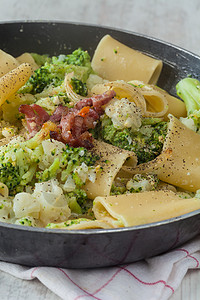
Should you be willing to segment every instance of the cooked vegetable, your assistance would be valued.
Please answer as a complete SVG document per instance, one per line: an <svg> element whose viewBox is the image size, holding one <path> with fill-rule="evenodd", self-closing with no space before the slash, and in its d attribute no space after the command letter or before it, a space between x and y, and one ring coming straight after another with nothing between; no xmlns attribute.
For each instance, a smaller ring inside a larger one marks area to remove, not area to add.
<svg viewBox="0 0 200 300"><path fill-rule="evenodd" d="M93 132L95 137L99 136L102 140L111 144L118 147L135 152L137 156L138 160L138 164L146 162L152 160L161 153L165 137L167 133L168 123L169 122L165 122L158 118L145 118L142 120L142 124L138 131L131 130L131 128L119 129L115 128L110 118L104 115L99 126L97 126Z"/></svg>
<svg viewBox="0 0 200 300"><path fill-rule="evenodd" d="M72 77L71 80L71 84L74 92L82 96L85 96L86 97L88 93L87 87L85 83L84 84L81 80L74 78L76 77Z"/></svg>
<svg viewBox="0 0 200 300"><path fill-rule="evenodd" d="M154 174L136 174L132 179L128 181L126 186L127 190L131 193L135 193L147 191L151 191L156 189L158 185L159 181L156 175Z"/></svg>
<svg viewBox="0 0 200 300"><path fill-rule="evenodd" d="M178 95L185 103L188 116L195 113L196 111L200 110L200 81L196 79L187 77L189 78L185 78L178 82L178 83L176 86L177 93Z"/></svg>
<svg viewBox="0 0 200 300"><path fill-rule="evenodd" d="M74 72L75 77L83 82L82 84L85 83L90 73L91 73L90 58L89 54L87 52L80 49L76 49L72 54L68 55L60 55L56 57L54 56L49 62L49 59L43 64L46 58L46 57L41 61L42 65L39 69L35 70L34 73L23 87L18 91L21 93L29 93L34 94L41 93L42 91L50 86L56 87L61 85L64 79L66 73ZM37 58L36 59L37 62Z"/></svg>
<svg viewBox="0 0 200 300"><path fill-rule="evenodd" d="M9 189L10 196L16 193L24 190L26 185L32 186L37 182L44 182L56 177L59 173L60 182L64 185L63 187L66 192L73 192L76 188L80 189L88 178L95 177L95 170L94 166L99 157L89 152L84 148L73 148L60 142L48 139L49 135L49 131L54 128L47 124L30 140L26 141L22 138L18 138L6 145L0 147L0 182L5 183ZM85 199L83 193L76 193L79 200L80 199ZM71 183L69 183L69 178L71 178Z"/></svg>
<svg viewBox="0 0 200 300"><path fill-rule="evenodd" d="M189 128L195 131L198 131L200 127L200 81L196 79L187 77L189 78L185 78L178 82L176 86L178 96L185 102L187 113L187 118L181 118L182 123L183 123Z"/></svg>

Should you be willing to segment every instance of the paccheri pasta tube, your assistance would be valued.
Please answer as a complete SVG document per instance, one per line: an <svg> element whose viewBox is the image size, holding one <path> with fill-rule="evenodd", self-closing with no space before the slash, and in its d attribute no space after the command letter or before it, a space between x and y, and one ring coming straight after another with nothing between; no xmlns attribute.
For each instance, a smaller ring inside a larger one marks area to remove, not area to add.
<svg viewBox="0 0 200 300"><path fill-rule="evenodd" d="M168 133L165 140L162 153L154 160L150 161L150 162L138 165L136 168L126 168L126 171L132 172L132 174L145 173L152 172L157 174L159 179L163 181L174 185L189 191L195 192L196 190L200 189L200 183L199 179L200 169L200 135L189 129L176 118L171 115L168 129Z"/></svg>
<svg viewBox="0 0 200 300"><path fill-rule="evenodd" d="M161 117L165 116L168 110L168 102L166 96L157 89L152 85L144 85L143 83L142 88L135 84L135 80L128 83L122 80L119 81L107 82L103 84L98 84L94 86L91 92L96 94L104 92L107 90L114 90L116 93L116 97L120 99L127 98L130 102L134 102L136 106L140 108L143 116L148 117Z"/></svg>
<svg viewBox="0 0 200 300"><path fill-rule="evenodd" d="M97 47L94 54L92 61L92 67L97 74L102 77L109 80L122 80L129 81L135 79L143 81L146 83L156 84L162 69L162 61L143 54L140 52L132 49L128 47L114 39L109 35L107 35L102 38Z"/></svg>
<svg viewBox="0 0 200 300"><path fill-rule="evenodd" d="M16 93L19 89L21 87L24 85L31 75L32 74L32 70L30 65L26 63L21 64L21 65L7 73L3 76L0 79L0 105L1 105L12 95Z"/></svg>
<svg viewBox="0 0 200 300"><path fill-rule="evenodd" d="M185 117L187 115L185 103L179 99L169 94L165 91L157 86L148 84L144 84L144 82L136 80L133 80L128 83L135 85L133 86L138 87L141 93L144 97L147 103L147 106L149 106L149 110L160 113L160 115L164 117L165 120L168 120L168 114L173 114L176 118ZM162 109L163 107L165 110L164 112Z"/></svg>
<svg viewBox="0 0 200 300"><path fill-rule="evenodd" d="M100 157L99 163L102 169L97 173L96 180L94 183L87 181L84 187L84 189L91 200L100 195L103 196L108 196L110 193L113 181L123 165L126 164L133 167L137 165L137 159L134 153L118 148L106 143L99 141L95 141L94 146L95 144L94 150L93 148L94 153L99 155ZM127 158L129 160L126 162Z"/></svg>
<svg viewBox="0 0 200 300"><path fill-rule="evenodd" d="M114 227L124 227L133 226L156 222L172 218L181 215L185 214L192 211L200 209L200 199L195 198L187 199L182 199L173 192L171 191L151 191L149 192L138 193L132 194L128 194L116 196L100 197L95 198L94 203L93 209L96 219L104 221L110 223Z"/></svg>

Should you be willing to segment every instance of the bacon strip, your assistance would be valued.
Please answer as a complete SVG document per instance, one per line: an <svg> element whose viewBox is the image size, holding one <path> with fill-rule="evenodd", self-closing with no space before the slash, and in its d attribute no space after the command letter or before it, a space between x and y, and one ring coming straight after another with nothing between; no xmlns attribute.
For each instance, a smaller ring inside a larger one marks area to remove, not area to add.
<svg viewBox="0 0 200 300"><path fill-rule="evenodd" d="M26 105L21 105L19 108L19 112L20 112L26 115L25 116L28 132L29 130L29 138L33 137L41 128L43 124L49 120L49 114L40 106L35 104L31 105L25 104Z"/></svg>
<svg viewBox="0 0 200 300"><path fill-rule="evenodd" d="M60 133L56 131L50 133L51 138L53 138L68 144L73 147L84 147L88 149L93 147L92 141L93 141L92 135L87 131L90 129L94 129L100 117L104 111L102 107L110 101L116 94L113 90L109 90L101 95L96 95L90 98L86 98L81 100L72 108L68 108L62 105L58 106L54 112L51 116L40 106L35 104L31 105L22 105L19 107L19 111L24 114L27 123L27 127L29 131L31 137L35 135L41 128L44 123L48 121L48 120L52 122L57 123L57 127L60 129Z"/></svg>

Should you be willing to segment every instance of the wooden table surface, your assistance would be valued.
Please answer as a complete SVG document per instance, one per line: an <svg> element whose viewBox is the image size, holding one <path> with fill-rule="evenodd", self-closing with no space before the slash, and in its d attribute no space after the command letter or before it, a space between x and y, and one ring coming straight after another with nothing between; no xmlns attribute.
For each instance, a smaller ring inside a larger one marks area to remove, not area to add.
<svg viewBox="0 0 200 300"><path fill-rule="evenodd" d="M23 20L56 20L78 22L109 26L119 28L152 36L171 43L175 44L200 55L200 36L199 32L200 26L200 0L142 0L138 1L134 0L55 0L0 0L0 22L4 21ZM19 300L23 299L36 300L55 300L60 299L37 280L27 281L23 281L3 272L0 272L0 300ZM180 287L170 299L173 300L200 300L200 286L198 283L200 280L200 270L190 270L186 275Z"/></svg>

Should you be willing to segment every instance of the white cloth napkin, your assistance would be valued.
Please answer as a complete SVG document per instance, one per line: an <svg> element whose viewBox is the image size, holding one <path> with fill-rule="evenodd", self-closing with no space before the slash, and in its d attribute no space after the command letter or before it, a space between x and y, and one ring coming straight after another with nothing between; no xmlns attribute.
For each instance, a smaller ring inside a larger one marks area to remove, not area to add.
<svg viewBox="0 0 200 300"><path fill-rule="evenodd" d="M25 280L30 280L37 278L48 288L63 299L68 300L90 299L113 300L119 300L123 299L130 300L141 300L145 299L152 300L167 300L172 295L179 286L188 269L196 269L200 268L200 236L182 246L168 253L138 262L121 266L109 267L98 269L67 269L47 267L35 267L31 268L9 263L0 262L0 270L10 273L12 275Z"/></svg>

